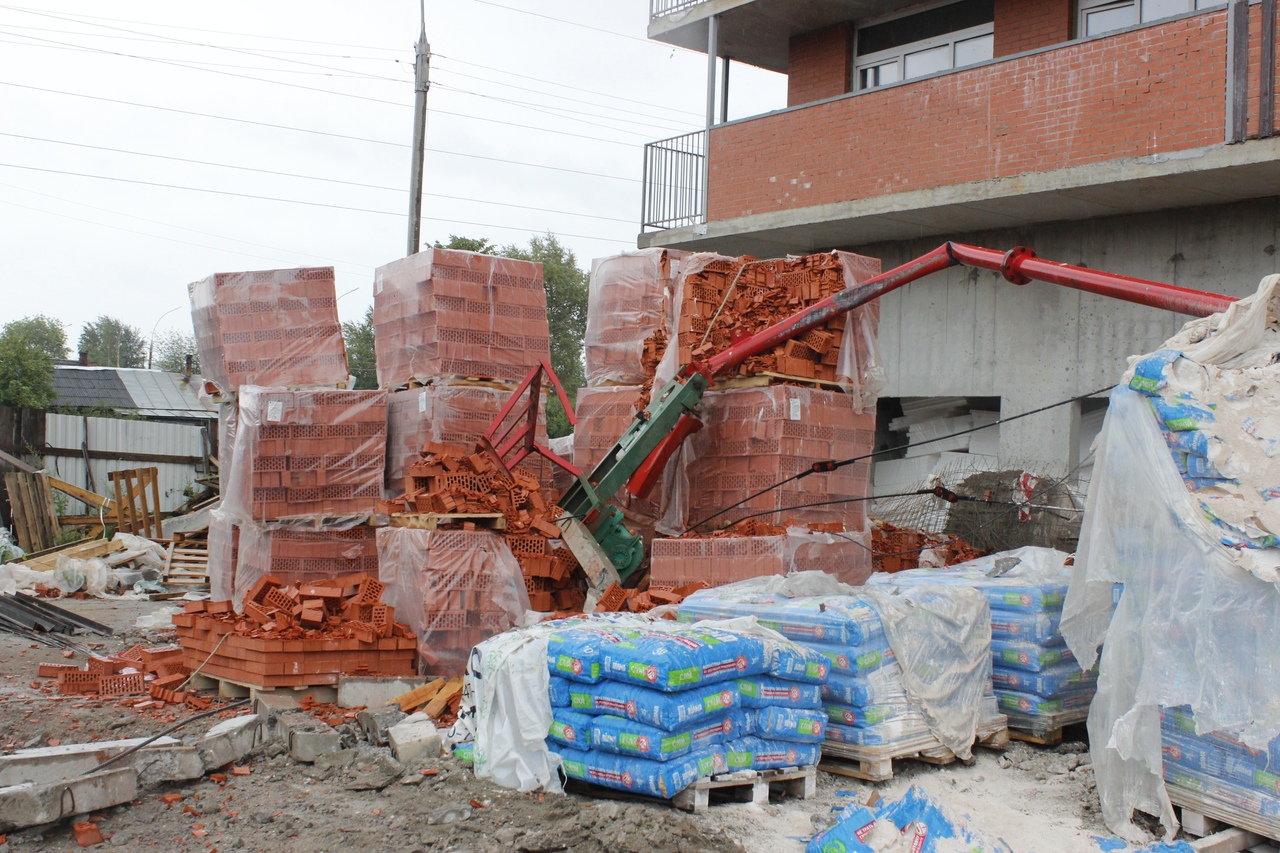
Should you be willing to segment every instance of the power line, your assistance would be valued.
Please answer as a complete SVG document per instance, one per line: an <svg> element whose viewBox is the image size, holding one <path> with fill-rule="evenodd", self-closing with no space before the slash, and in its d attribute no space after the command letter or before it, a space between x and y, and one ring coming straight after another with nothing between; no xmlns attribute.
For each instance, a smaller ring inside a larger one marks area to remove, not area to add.
<svg viewBox="0 0 1280 853"><path fill-rule="evenodd" d="M640 143L608 139L529 125L478 116L464 114L433 108L428 113L435 115L446 115L479 121L494 123L502 125L572 137L587 140L623 146L630 148L634 147ZM615 128L607 128L618 132L633 133ZM446 85L446 89L452 89Z"/></svg>
<svg viewBox="0 0 1280 853"><path fill-rule="evenodd" d="M622 133L634 134L649 139L653 134L634 131L599 123L576 117L581 115L596 116L602 119L619 123L638 125L648 128L654 127L654 121L640 121L633 119L617 118L545 104L534 104L462 89L452 85L437 82L434 84L451 91L486 99L528 110L552 115L557 118L565 119ZM687 132L687 126L669 125L670 128Z"/></svg>
<svg viewBox="0 0 1280 853"><path fill-rule="evenodd" d="M645 106L685 113L700 118L704 117L703 113L695 111L675 109L662 104L621 97L610 93L574 86L559 82L517 73L494 67L455 58L433 52L433 59L441 59L502 74L544 83L586 93Z"/></svg>
<svg viewBox="0 0 1280 853"><path fill-rule="evenodd" d="M527 162L465 153L427 147L426 150L433 153L470 158L534 168L546 169L580 175L598 177L634 183L643 183L642 179L607 174Z"/></svg>
<svg viewBox="0 0 1280 853"><path fill-rule="evenodd" d="M486 0L473 0L475 2L548 20L618 37L635 41L650 45L666 47L648 39L597 27L570 20L555 17ZM697 54L697 52L675 45L670 46L691 53Z"/></svg>
<svg viewBox="0 0 1280 853"><path fill-rule="evenodd" d="M0 85L124 105L215 119L245 124L332 137L354 141L358 141L404 148L410 148L408 144L318 130L258 121L136 102L15 83L0 80Z"/></svg>
<svg viewBox="0 0 1280 853"><path fill-rule="evenodd" d="M241 243L283 253L322 259L337 264L341 264L372 271L373 266L318 254L244 240L197 229L190 228L159 220L152 219L63 197L3 182L0 185L23 192L78 206L84 207L102 212L185 231L207 237Z"/></svg>

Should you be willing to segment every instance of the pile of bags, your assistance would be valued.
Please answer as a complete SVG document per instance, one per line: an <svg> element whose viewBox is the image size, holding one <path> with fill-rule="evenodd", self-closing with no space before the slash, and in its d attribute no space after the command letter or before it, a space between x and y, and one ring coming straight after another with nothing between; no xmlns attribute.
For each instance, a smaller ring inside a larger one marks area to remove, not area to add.
<svg viewBox="0 0 1280 853"><path fill-rule="evenodd" d="M548 749L557 754L568 777L631 792L670 798L702 776L727 772L816 765L826 728L821 692L829 674L825 657L794 644L705 626L598 620L568 620L546 639L552 721L547 738Z"/></svg>
<svg viewBox="0 0 1280 853"><path fill-rule="evenodd" d="M1036 719L1075 711L1074 719L1083 719L1096 689L1096 670L1083 671L1068 648L1059 628L1071 571L1067 554L1050 548L1024 547L941 569L922 568L890 574L878 573L868 580L867 585L904 589L926 584L956 585L976 589L985 596L991 609L991 643L994 690L1001 712L1009 715L1011 726L1035 728Z"/></svg>

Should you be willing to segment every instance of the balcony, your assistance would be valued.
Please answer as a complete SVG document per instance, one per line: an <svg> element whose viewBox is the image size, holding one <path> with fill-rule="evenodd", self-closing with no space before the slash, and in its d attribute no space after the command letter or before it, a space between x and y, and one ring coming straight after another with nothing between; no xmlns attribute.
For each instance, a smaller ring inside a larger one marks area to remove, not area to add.
<svg viewBox="0 0 1280 853"><path fill-rule="evenodd" d="M1274 195L1280 183L1280 139L1259 131L1259 111L1275 98L1260 98L1261 20L1257 4L1249 8L1246 127L1228 128L1229 75L1228 9L1203 11L1091 39L1075 41L966 68L716 126L710 131L706 221L672 226L649 214L640 243L727 252L779 253L1143 211L1203 205ZM646 199L661 197L659 172L646 170ZM1226 145L1229 132L1244 143ZM694 201L680 209L698 211Z"/></svg>

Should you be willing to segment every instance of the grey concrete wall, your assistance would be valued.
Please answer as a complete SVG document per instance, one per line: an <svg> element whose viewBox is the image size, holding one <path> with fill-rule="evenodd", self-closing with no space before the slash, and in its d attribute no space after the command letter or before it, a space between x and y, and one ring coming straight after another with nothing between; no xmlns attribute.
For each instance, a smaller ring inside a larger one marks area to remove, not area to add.
<svg viewBox="0 0 1280 853"><path fill-rule="evenodd" d="M1131 356L1153 350L1186 322L1187 317L1040 283L1017 287L985 271L956 268L912 284L883 298L879 343L889 378L885 396L973 395L1002 397L1002 414L1015 414L1116 383ZM1026 244L1044 258L1193 288L1243 296L1254 292L1262 276L1280 271L1276 253L1280 223L1280 197L1224 205L953 235L948 239L999 249ZM1001 455L1012 460L1041 459L1074 466L1078 407L1063 407L1001 427ZM882 258L885 271L934 248L942 241L929 238L843 248Z"/></svg>

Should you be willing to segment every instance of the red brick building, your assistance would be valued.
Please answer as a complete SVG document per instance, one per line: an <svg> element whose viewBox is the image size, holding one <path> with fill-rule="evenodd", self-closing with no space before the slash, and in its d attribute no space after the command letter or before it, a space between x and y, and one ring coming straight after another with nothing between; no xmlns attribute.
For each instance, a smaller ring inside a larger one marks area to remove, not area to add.
<svg viewBox="0 0 1280 853"><path fill-rule="evenodd" d="M1028 244L1044 257L1186 286L1244 295L1277 269L1280 181L1280 142L1274 134L1276 2L1169 0L958 0L920 4L881 0L651 0L650 38L787 74L787 107L646 147L644 227L638 244L769 257L839 248L881 258L886 270L950 239L998 248ZM1116 382L1129 355L1152 350L1187 318L1039 284L1016 288L990 274L956 268L885 297L879 325L890 417L898 400L962 396L1011 415ZM1075 466L1085 459L1100 403L1089 401L1005 426L999 439L1000 455Z"/></svg>

